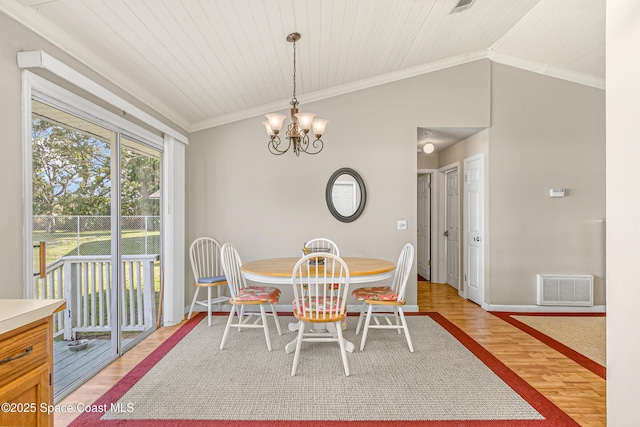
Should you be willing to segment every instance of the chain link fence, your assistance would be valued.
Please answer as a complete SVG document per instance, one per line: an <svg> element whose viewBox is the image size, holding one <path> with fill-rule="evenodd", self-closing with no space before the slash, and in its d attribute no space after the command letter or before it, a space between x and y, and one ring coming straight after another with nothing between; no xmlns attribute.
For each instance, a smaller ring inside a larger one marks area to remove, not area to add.
<svg viewBox="0 0 640 427"><path fill-rule="evenodd" d="M33 238L35 247L41 241L46 242L46 263L49 264L64 256L85 255L111 255L111 216L33 216ZM123 255L137 255L160 254L160 216L122 216L121 221L121 246Z"/></svg>

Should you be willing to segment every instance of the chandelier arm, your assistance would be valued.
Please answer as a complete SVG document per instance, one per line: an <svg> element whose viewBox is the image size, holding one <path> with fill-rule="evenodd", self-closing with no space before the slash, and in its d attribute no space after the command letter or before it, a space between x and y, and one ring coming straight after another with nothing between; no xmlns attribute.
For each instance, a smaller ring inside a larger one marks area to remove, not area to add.
<svg viewBox="0 0 640 427"><path fill-rule="evenodd" d="M268 143L268 148L271 153L275 155L281 155L287 152L291 146L291 142L289 140L289 143L286 149L282 150L278 148L281 144L281 139L277 136L273 136Z"/></svg>
<svg viewBox="0 0 640 427"><path fill-rule="evenodd" d="M317 154L322 151L324 143L321 139L317 138L311 144L308 136L306 134L301 143L301 151L307 154L313 154L311 155Z"/></svg>

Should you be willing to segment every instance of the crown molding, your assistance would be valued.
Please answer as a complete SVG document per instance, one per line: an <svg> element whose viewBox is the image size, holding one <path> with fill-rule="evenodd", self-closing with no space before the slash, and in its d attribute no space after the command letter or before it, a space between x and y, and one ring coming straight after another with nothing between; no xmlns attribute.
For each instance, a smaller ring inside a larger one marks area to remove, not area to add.
<svg viewBox="0 0 640 427"><path fill-rule="evenodd" d="M605 79L572 71L559 67L527 60L503 54L497 53L491 49L486 49L420 66L359 81L300 96L297 97L301 103L314 102L349 93L437 71L475 61L487 58L493 62L560 79L599 89L605 90ZM289 110L289 99L279 101L193 123L190 128L191 132L203 130L281 110Z"/></svg>
<svg viewBox="0 0 640 427"><path fill-rule="evenodd" d="M275 111L290 109L289 98L196 122L189 123L185 117L150 94L135 90L136 84L129 80L127 76L106 64L63 31L53 25L29 7L24 6L14 0L0 0L0 10L9 16L56 46L107 80L189 132L194 132L258 116ZM297 97L303 103L313 102L437 71L486 58L497 63L603 90L605 89L605 79L572 71L559 67L532 61L496 52L492 49L486 49L383 75L374 77ZM133 89L127 89L116 81L124 82ZM110 78L103 70L109 70L114 73ZM102 63L101 67L95 66Z"/></svg>
<svg viewBox="0 0 640 427"><path fill-rule="evenodd" d="M489 54L489 50L482 50L463 55L390 73L326 89L297 97L301 104L318 101L361 90L402 80L487 58ZM290 99L287 99L228 114L191 124L190 132L194 132L269 113L275 111L290 109Z"/></svg>
<svg viewBox="0 0 640 427"><path fill-rule="evenodd" d="M605 79L582 73L571 71L564 68L532 61L508 55L495 52L490 50L489 58L494 62L552 77L603 90L605 89Z"/></svg>

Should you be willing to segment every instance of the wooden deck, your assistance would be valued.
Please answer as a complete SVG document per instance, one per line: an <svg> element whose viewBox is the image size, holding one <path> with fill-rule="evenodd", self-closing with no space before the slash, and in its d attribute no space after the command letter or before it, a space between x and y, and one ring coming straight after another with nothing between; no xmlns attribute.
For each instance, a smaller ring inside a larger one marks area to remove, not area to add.
<svg viewBox="0 0 640 427"><path fill-rule="evenodd" d="M67 345L69 341L54 341L54 395L63 391L104 363L108 359L111 357L111 341L107 339L90 339L89 343L86 349L77 352L73 352L68 349ZM132 341L132 339L123 339L123 346Z"/></svg>

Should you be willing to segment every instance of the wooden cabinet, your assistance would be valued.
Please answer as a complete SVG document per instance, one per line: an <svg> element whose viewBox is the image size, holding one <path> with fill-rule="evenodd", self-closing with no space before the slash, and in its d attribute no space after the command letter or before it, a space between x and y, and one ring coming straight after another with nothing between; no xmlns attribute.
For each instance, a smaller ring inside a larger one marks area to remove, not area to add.
<svg viewBox="0 0 640 427"><path fill-rule="evenodd" d="M0 426L53 426L53 413L48 413L47 408L53 404L53 346L52 319L50 315L14 329L0 335L0 406Z"/></svg>

